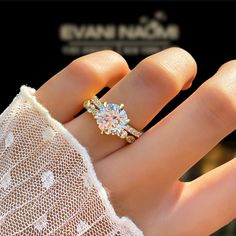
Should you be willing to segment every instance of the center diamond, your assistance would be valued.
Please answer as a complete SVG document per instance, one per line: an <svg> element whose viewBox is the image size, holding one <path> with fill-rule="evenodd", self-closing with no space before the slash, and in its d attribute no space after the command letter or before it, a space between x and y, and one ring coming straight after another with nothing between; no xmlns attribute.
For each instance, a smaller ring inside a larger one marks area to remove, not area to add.
<svg viewBox="0 0 236 236"><path fill-rule="evenodd" d="M100 107L100 108L96 113L96 119L98 126L102 133L116 135L122 137L126 136L127 132L123 129L127 124L129 122L128 117L126 113L119 105L112 103L107 103Z"/></svg>

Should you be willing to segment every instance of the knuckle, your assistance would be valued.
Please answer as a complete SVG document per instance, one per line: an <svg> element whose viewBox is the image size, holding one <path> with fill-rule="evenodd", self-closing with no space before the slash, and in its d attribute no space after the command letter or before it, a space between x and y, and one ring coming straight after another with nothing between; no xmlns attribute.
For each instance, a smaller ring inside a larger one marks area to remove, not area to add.
<svg viewBox="0 0 236 236"><path fill-rule="evenodd" d="M77 72L79 71L81 73L80 71L86 72L87 71L91 73L94 72L94 68L92 64L87 60L83 57L79 57L81 58L78 58L72 61L69 65L69 69L76 73Z"/></svg>
<svg viewBox="0 0 236 236"><path fill-rule="evenodd" d="M236 60L231 60L227 62L220 66L219 71L231 68L235 69L236 67Z"/></svg>
<svg viewBox="0 0 236 236"><path fill-rule="evenodd" d="M129 70L128 64L124 58L119 54L114 51L110 50L104 50L98 52L92 53L81 57L74 60L69 64L68 69L70 73L78 77L78 76L86 78L86 82L91 83L96 83L100 86L103 86L108 83L108 78L115 77L123 77ZM110 69L114 67L114 70ZM107 73L112 72L113 73Z"/></svg>
<svg viewBox="0 0 236 236"><path fill-rule="evenodd" d="M96 52L95 52L81 57L76 59L73 62L72 60L72 64L79 65L81 64L89 66L91 68L95 68L98 70L100 69L98 65L100 65L100 67L108 65L112 65L128 67L128 65L125 59L118 53L112 50L104 50Z"/></svg>
<svg viewBox="0 0 236 236"><path fill-rule="evenodd" d="M76 78L79 77L82 79L84 78L84 82L85 80L87 84L96 83L94 84L100 83L104 80L101 79L101 73L99 69L99 67L97 67L92 63L88 60L82 57L72 61L68 66L67 68L69 72L72 76Z"/></svg>
<svg viewBox="0 0 236 236"><path fill-rule="evenodd" d="M197 70L197 66L195 61L189 53L183 49L178 47L173 47L164 50L156 54L150 56L141 61L137 67L139 70L139 72L142 76L148 83L152 83L152 85L162 86L167 91L173 95L178 93L183 88L186 83L190 81L195 77Z"/></svg>
<svg viewBox="0 0 236 236"><path fill-rule="evenodd" d="M171 67L167 66L159 61L152 58L147 58L142 61L139 64L137 68L139 72L139 77L140 77L147 83L152 87L154 86L157 87L161 87L162 89L167 91L172 94L176 94L181 90L182 86L180 80L176 77L178 77L177 73L175 73L175 70L172 70Z"/></svg>
<svg viewBox="0 0 236 236"><path fill-rule="evenodd" d="M176 56L179 57L185 61L194 65L196 65L196 63L194 59L190 53L184 49L180 47L171 47L165 50L166 52L166 53L174 55L176 58ZM176 59L173 56L174 60Z"/></svg>
<svg viewBox="0 0 236 236"><path fill-rule="evenodd" d="M170 48L171 51L172 49L172 54L176 56L172 59L177 63L176 66L172 67L179 75L181 77L183 74L184 73L188 80L190 77L194 78L197 72L197 64L195 60L191 54L187 51L183 49L178 47ZM173 63L174 65L174 62Z"/></svg>
<svg viewBox="0 0 236 236"><path fill-rule="evenodd" d="M93 64L88 60L84 57L80 57L82 58L78 58L74 60L69 64L69 68L72 72L76 73L80 73L80 75L82 71L84 73L88 74L86 73L93 74L98 73Z"/></svg>
<svg viewBox="0 0 236 236"><path fill-rule="evenodd" d="M106 58L105 62L109 61L110 65L111 63L113 64L118 68L120 69L118 70L117 70L120 74L120 76L123 76L128 73L130 69L129 68L128 64L124 57L118 53L112 50L105 50L101 52L103 52Z"/></svg>
<svg viewBox="0 0 236 236"><path fill-rule="evenodd" d="M236 124L236 102L234 96L227 87L228 86L224 86L220 83L217 83L217 81L207 81L201 86L201 90L202 106L206 108L207 114L211 116L210 117L211 121L216 121L218 126L219 125L223 125L223 126L227 125L231 126Z"/></svg>
<svg viewBox="0 0 236 236"><path fill-rule="evenodd" d="M107 56L110 60L114 60L119 62L119 63L127 65L127 63L123 56L119 54L119 53L112 50L105 50L101 52L108 55Z"/></svg>

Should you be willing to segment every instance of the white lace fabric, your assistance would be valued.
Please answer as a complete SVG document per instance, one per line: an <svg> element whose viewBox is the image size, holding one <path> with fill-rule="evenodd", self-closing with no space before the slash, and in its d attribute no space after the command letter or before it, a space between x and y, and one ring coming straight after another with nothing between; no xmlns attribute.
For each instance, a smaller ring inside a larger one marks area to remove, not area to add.
<svg viewBox="0 0 236 236"><path fill-rule="evenodd" d="M120 217L116 214L114 209L102 184L97 177L91 159L86 150L63 125L52 117L46 108L39 103L34 95L35 89L22 84L19 92L8 107L4 111L0 116L0 236L18 235L22 236L27 235L56 235L61 236L100 235L119 236L117 235L140 236L144 234L134 223L130 218L124 216Z"/></svg>

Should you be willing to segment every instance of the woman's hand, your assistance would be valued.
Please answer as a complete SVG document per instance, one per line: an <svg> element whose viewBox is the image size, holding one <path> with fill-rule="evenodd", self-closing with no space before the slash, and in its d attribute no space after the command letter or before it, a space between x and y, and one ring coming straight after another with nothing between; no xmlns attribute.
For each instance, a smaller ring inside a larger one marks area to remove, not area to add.
<svg viewBox="0 0 236 236"><path fill-rule="evenodd" d="M145 235L155 236L159 235L164 236L209 235L232 220L236 215L236 163L235 159L193 181L186 183L180 182L179 178L217 144L222 139L236 128L236 61L232 61L223 65L214 76L201 85L191 96L165 118L155 125L132 144L127 144L125 140L115 136L101 134L92 115L87 112L74 118L83 107L83 101L90 98L106 86L111 88L100 100L119 104L124 103L131 125L139 130L143 129L162 108L182 90L189 88L196 74L197 68L196 63L189 53L179 48L171 48L148 57L142 61L131 71L123 58L115 52L109 51L96 52L79 58L49 80L37 90L36 97L49 111L53 117L62 123L87 149L92 159L98 177L109 193L110 199L118 215L130 217L143 231Z"/></svg>

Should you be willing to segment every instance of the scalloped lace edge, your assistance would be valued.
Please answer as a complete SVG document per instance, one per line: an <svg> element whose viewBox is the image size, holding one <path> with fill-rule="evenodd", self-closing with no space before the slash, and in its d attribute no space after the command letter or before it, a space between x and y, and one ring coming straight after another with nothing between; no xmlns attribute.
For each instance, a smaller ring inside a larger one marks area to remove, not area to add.
<svg viewBox="0 0 236 236"><path fill-rule="evenodd" d="M48 122L53 128L55 128L62 133L64 137L73 148L78 151L83 159L86 166L88 170L90 176L100 196L108 214L112 218L114 222L129 229L132 233L138 236L144 235L143 233L136 225L131 219L125 216L119 217L116 213L110 201L109 201L107 193L105 189L102 184L97 177L95 170L90 157L85 147L81 145L79 141L58 121L51 116L49 112L42 104L38 102L34 94L36 91L35 89L26 85L21 85L20 90L19 96L23 96L27 102L30 102L33 106ZM12 102L14 103L15 98Z"/></svg>

